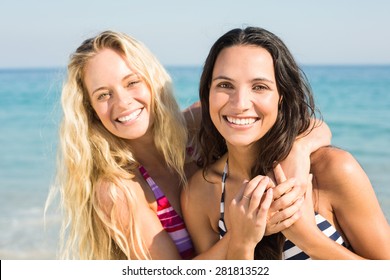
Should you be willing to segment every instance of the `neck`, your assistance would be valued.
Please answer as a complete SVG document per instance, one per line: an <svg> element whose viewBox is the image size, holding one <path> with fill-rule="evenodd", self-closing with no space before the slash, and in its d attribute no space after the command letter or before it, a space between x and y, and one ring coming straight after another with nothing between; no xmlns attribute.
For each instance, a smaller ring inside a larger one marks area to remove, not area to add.
<svg viewBox="0 0 390 280"><path fill-rule="evenodd" d="M228 147L229 172L229 176L240 177L246 177L243 179L251 179L251 171L257 159L257 152L253 147L247 148Z"/></svg>
<svg viewBox="0 0 390 280"><path fill-rule="evenodd" d="M128 141L132 151L135 159L143 166L149 171L150 170L158 169L162 167L166 168L166 163L162 154L158 150L155 144L153 136L146 136L146 135L138 139Z"/></svg>

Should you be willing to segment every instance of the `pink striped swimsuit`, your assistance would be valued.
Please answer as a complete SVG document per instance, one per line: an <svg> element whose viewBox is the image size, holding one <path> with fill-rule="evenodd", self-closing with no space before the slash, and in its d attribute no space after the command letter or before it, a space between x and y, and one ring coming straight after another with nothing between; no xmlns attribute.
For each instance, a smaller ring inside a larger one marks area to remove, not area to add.
<svg viewBox="0 0 390 280"><path fill-rule="evenodd" d="M144 167L140 165L139 169L142 175L150 187L154 194L157 202L157 215L162 225L165 230L170 236L175 244L180 254L183 259L189 259L194 256L194 252L193 245L187 230L186 229L184 222L174 209L164 194L161 190L149 175Z"/></svg>

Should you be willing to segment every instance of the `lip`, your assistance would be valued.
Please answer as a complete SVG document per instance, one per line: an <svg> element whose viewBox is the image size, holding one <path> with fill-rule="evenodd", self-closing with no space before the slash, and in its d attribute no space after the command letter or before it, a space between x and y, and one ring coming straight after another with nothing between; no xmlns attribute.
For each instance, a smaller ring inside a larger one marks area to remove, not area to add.
<svg viewBox="0 0 390 280"><path fill-rule="evenodd" d="M142 112L144 108L140 108L133 110L124 112L119 115L118 118L115 119L115 121L120 123L122 124L126 124L131 122L135 120L139 117Z"/></svg>

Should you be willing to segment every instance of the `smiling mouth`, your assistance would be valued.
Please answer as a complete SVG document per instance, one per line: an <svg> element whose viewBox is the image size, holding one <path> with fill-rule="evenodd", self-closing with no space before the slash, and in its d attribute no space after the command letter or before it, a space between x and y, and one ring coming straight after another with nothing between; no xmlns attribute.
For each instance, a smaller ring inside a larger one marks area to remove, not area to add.
<svg viewBox="0 0 390 280"><path fill-rule="evenodd" d="M121 117L117 119L117 121L123 123L128 122L137 118L141 113L143 109L141 109L143 108L139 109L126 116Z"/></svg>
<svg viewBox="0 0 390 280"><path fill-rule="evenodd" d="M251 117L243 118L237 118L228 116L224 116L224 118L228 123L236 125L250 125L254 123L260 119L258 118Z"/></svg>

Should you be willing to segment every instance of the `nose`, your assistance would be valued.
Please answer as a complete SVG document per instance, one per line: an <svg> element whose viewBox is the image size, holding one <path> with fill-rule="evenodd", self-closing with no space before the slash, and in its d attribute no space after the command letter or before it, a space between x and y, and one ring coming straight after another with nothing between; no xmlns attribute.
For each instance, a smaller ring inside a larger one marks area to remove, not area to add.
<svg viewBox="0 0 390 280"><path fill-rule="evenodd" d="M131 94L127 91L123 89L117 89L116 94L116 100L118 105L122 107L126 107L133 102L133 98Z"/></svg>
<svg viewBox="0 0 390 280"><path fill-rule="evenodd" d="M243 112L250 108L251 104L250 97L250 92L248 89L244 88L237 88L237 90L231 95L230 99L233 106L239 113Z"/></svg>

